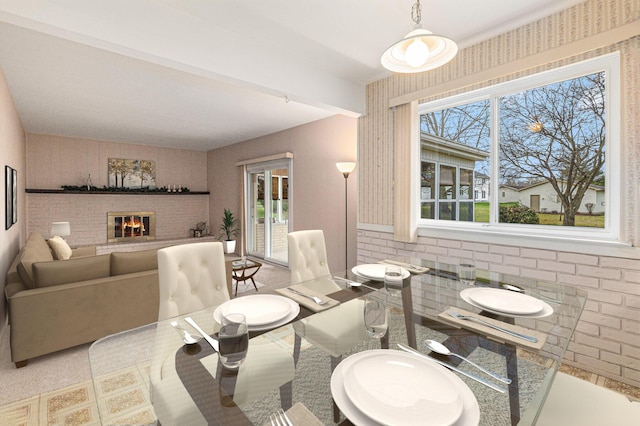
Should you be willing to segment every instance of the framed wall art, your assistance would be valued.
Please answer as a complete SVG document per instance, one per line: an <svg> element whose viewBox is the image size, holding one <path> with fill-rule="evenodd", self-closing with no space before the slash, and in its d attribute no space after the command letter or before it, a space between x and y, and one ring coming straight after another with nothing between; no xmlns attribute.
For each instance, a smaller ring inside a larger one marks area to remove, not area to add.
<svg viewBox="0 0 640 426"><path fill-rule="evenodd" d="M17 185L18 181L17 174L17 170L12 168L12 224L17 223L18 219L18 190Z"/></svg>
<svg viewBox="0 0 640 426"><path fill-rule="evenodd" d="M13 169L9 166L5 166L5 229L8 230L13 224L13 197L14 199L13 190Z"/></svg>

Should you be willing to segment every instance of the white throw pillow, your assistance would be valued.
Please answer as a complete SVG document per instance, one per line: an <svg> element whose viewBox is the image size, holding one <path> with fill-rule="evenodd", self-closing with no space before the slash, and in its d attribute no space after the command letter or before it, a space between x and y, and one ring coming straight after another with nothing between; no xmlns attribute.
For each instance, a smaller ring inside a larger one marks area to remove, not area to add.
<svg viewBox="0 0 640 426"><path fill-rule="evenodd" d="M56 260L66 260L70 258L72 253L72 250L66 241L62 238L58 236L54 236L47 241L50 247L54 254Z"/></svg>

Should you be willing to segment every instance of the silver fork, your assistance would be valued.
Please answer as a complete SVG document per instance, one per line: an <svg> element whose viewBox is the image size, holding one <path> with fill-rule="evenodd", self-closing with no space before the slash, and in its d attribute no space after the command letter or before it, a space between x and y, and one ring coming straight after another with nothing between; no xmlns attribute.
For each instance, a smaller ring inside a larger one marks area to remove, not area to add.
<svg viewBox="0 0 640 426"><path fill-rule="evenodd" d="M293 424L288 417L282 408L281 408L274 414L270 415L270 419L271 423L272 426L293 426Z"/></svg>
<svg viewBox="0 0 640 426"><path fill-rule="evenodd" d="M296 290L291 288L287 288L287 290L298 295L308 298L314 301L316 304L321 305L328 303L328 301L320 299L319 297L315 296L308 295Z"/></svg>
<svg viewBox="0 0 640 426"><path fill-rule="evenodd" d="M463 315L453 311L447 311L447 314L455 318L466 320L474 321L480 323L489 327L510 335L516 337L532 342L537 342L538 340L536 337L530 336L500 327L476 317L473 316Z"/></svg>

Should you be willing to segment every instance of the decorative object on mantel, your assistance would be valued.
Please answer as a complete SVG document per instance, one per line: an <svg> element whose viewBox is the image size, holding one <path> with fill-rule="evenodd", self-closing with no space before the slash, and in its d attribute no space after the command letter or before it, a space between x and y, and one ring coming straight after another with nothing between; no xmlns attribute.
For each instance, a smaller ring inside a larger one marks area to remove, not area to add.
<svg viewBox="0 0 640 426"><path fill-rule="evenodd" d="M153 187L154 188L148 187L135 188L125 187L111 187L104 186L100 188L93 186L88 190L87 186L66 185L62 185L61 188L66 191L87 192L89 191L94 192L105 192L128 193L142 193L149 192L153 193L166 192L172 192L171 188L166 186L161 188ZM177 193L179 192L183 193L191 191L186 187L181 187L181 191L172 191Z"/></svg>
<svg viewBox="0 0 640 426"><path fill-rule="evenodd" d="M208 235L208 231L206 222L199 222L196 226L195 228L191 229L192 235L192 237L197 238L203 237L207 235Z"/></svg>
<svg viewBox="0 0 640 426"><path fill-rule="evenodd" d="M108 158L108 182L110 187L123 188L155 188L155 162L148 160L136 160L128 159Z"/></svg>
<svg viewBox="0 0 640 426"><path fill-rule="evenodd" d="M227 253L234 253L235 251L236 242L235 238L239 235L239 230L237 227L238 223L238 219L234 217L232 212L229 209L225 208L221 226L220 227L221 238L226 238L223 240L224 252Z"/></svg>

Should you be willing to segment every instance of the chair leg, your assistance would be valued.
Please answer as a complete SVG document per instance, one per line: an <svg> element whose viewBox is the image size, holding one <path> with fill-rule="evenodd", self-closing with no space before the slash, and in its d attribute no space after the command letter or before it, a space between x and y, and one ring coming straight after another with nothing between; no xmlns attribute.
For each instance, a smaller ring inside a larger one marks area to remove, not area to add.
<svg viewBox="0 0 640 426"><path fill-rule="evenodd" d="M28 365L28 359L24 360L15 362L15 364L16 368L20 368L24 367Z"/></svg>

